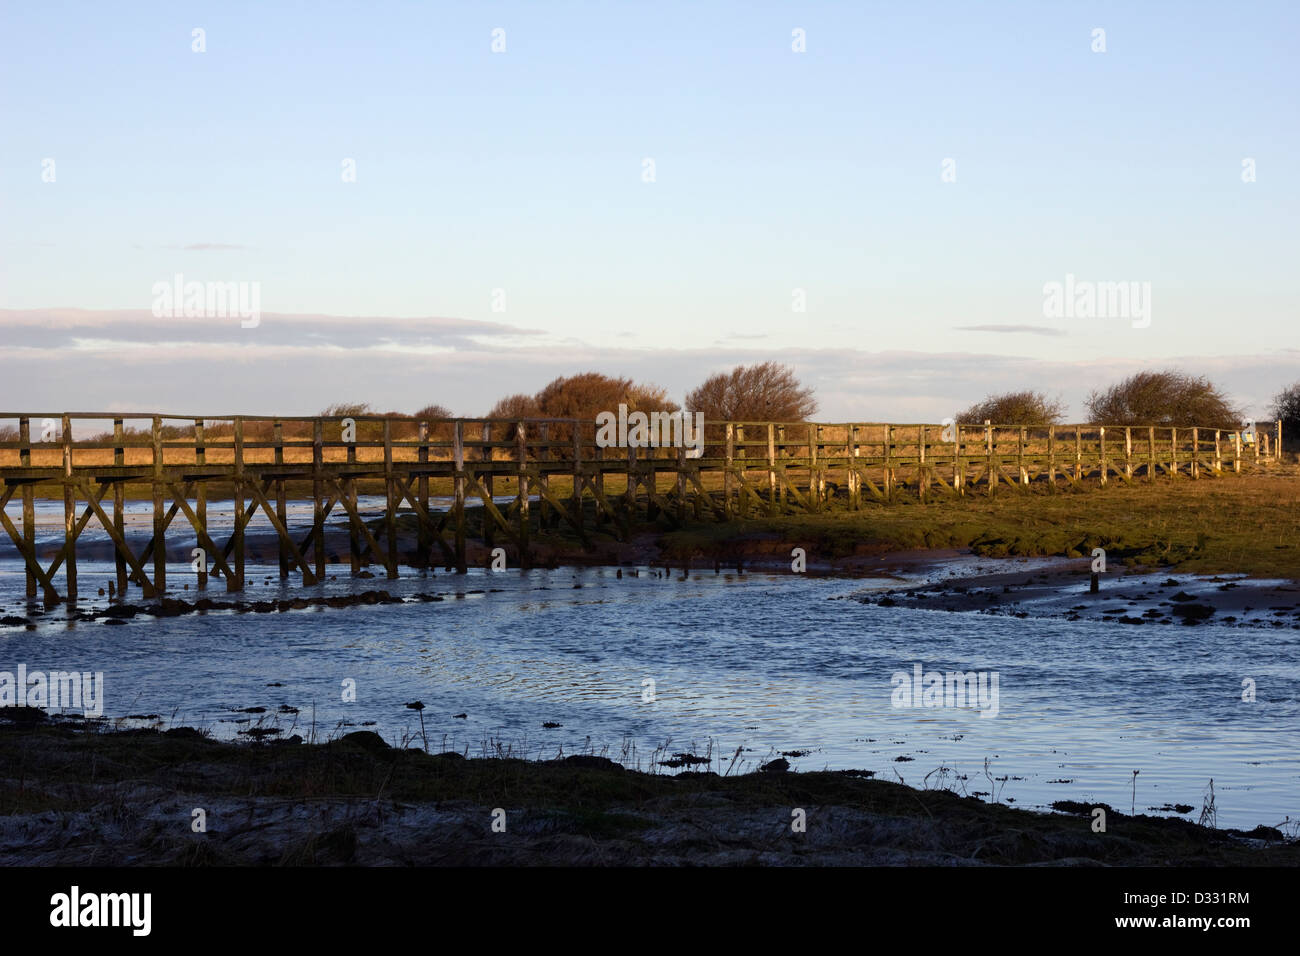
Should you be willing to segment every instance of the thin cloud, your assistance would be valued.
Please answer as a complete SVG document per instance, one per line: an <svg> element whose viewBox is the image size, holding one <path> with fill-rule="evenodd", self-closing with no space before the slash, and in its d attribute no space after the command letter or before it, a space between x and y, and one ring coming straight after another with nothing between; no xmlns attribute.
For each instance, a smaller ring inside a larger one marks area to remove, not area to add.
<svg viewBox="0 0 1300 956"><path fill-rule="evenodd" d="M185 251L236 251L247 250L252 248L241 244L208 243L196 243L180 246L175 245L169 246L163 248Z"/></svg>
<svg viewBox="0 0 1300 956"><path fill-rule="evenodd" d="M957 330L964 331L999 333L1020 333L1051 336L1063 336L1067 334L1065 330L1047 326L1023 325L978 325L953 327Z"/></svg>
<svg viewBox="0 0 1300 956"><path fill-rule="evenodd" d="M416 349L441 348L475 348L486 342L533 341L544 332L495 322L439 317L405 318L303 314L262 313L258 327L244 329L238 316L220 319L197 318L156 318L147 310L98 310L66 309L0 310L0 329L5 333L0 348L46 349L57 353L60 349L73 348L127 353L167 344L186 343L208 347L255 349L278 346L306 349L362 349L380 345L387 347L405 345Z"/></svg>

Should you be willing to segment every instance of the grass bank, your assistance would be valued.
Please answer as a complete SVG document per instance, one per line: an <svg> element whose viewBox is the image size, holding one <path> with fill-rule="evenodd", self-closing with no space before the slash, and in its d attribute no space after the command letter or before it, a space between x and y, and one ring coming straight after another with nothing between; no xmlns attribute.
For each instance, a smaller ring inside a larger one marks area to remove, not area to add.
<svg viewBox="0 0 1300 956"><path fill-rule="evenodd" d="M1034 813L944 789L918 790L856 772L757 772L736 776L696 772L673 776L628 770L599 756L581 755L540 763L391 749L375 733L359 732L328 743L235 744L215 742L189 729L94 732L42 721L25 723L0 723L0 861L10 864L121 865L547 865L705 864L826 865L897 864L956 865L1300 865L1300 844L1267 827L1244 834L1201 827L1183 820L1127 815L1108 807L1106 832L1092 831L1092 806L1062 804L1063 814ZM207 832L193 832L194 810L202 808ZM807 829L794 832L795 810L803 811ZM493 831L494 810L506 828Z"/></svg>
<svg viewBox="0 0 1300 956"><path fill-rule="evenodd" d="M1096 547L1106 548L1108 561L1130 567L1175 568L1188 572L1231 573L1300 579L1300 472L1288 472L1160 482L1049 492L1046 488L1000 489L996 496L947 497L922 503L911 497L887 504L871 503L859 512L836 510L821 514L787 514L725 524L695 523L661 533L657 546L668 561L780 558L788 565L790 547L805 547L809 561L850 568L857 558L913 549L968 549L982 556L1087 556Z"/></svg>

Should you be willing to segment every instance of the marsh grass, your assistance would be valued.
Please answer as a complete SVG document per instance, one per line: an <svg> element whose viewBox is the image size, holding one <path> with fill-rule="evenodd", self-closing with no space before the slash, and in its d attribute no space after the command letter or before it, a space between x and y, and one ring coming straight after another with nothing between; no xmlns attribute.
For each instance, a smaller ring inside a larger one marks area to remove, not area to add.
<svg viewBox="0 0 1300 956"><path fill-rule="evenodd" d="M1048 491L1045 487L1001 488L996 496L942 497L924 504L907 497L888 504L869 503L860 511L834 510L820 514L788 514L727 523L694 523L663 533L658 541L663 558L675 563L693 558L734 563L738 557L787 554L792 541L807 549L810 558L821 562L914 549L968 549L985 557L1088 556L1095 547L1105 548L1110 562L1132 567L1159 567L1211 573L1239 573L1300 579L1300 469L1291 468L1273 473L1192 480L1185 478L1127 485L1115 481L1106 489Z"/></svg>
<svg viewBox="0 0 1300 956"><path fill-rule="evenodd" d="M581 836L585 847L624 846L643 832L669 827L683 846L700 847L699 815L708 807L738 818L789 820L790 807L838 808L861 822L851 831L862 845L940 846L955 859L1005 864L1088 858L1111 864L1198 863L1300 863L1300 843L1247 844L1232 831L1211 830L1180 819L1126 817L1123 840L1097 840L1086 812L1043 815L964 795L964 778L946 766L930 773L923 790L838 772L717 774L636 772L590 754L532 762L508 756L473 759L425 754L421 748L393 749L372 733L354 733L316 746L280 742L222 743L193 731L83 732L55 723L36 726L0 725L0 764L9 769L0 782L0 815L53 813L84 842L87 826L104 831L89 845L101 846L110 833L139 832L151 852L178 863L239 862L258 852L254 822L225 834L209 834L210 850L201 850L190 837L149 836L148 802L256 801L264 808L316 805L334 808L327 823L305 826L298 839L269 861L288 865L351 862L385 819L413 806L459 806L486 820L488 807L506 807L514 818L544 822L539 839L563 833ZM472 859L482 841L439 845L430 863ZM647 756L649 765L678 749L667 741ZM619 755L636 756L629 741ZM413 833L413 848L426 841Z"/></svg>

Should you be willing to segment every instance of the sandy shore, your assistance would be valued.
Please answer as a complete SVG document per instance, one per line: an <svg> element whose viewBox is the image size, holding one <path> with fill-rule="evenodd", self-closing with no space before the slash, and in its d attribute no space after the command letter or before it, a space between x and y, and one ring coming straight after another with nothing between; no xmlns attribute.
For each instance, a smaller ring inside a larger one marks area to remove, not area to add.
<svg viewBox="0 0 1300 956"><path fill-rule="evenodd" d="M1240 575L1195 575L1184 573L1114 568L1099 576L1099 592L1091 593L1090 560L1024 559L1018 562L978 560L975 573L970 573L970 561L940 570L923 583L862 596L861 600L880 605L1010 616L1018 618L1052 618L1108 622L1126 626L1218 624L1235 627L1300 629L1300 583L1279 579L1255 579ZM1010 563L1021 563L1021 569L1008 569Z"/></svg>

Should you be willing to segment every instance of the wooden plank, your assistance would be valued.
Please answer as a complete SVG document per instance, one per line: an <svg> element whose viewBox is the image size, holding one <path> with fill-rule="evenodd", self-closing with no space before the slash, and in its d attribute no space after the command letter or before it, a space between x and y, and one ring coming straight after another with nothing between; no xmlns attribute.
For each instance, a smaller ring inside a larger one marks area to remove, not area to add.
<svg viewBox="0 0 1300 956"><path fill-rule="evenodd" d="M516 531L508 517L502 513L493 500L491 494L482 483L479 476L470 474L466 480L467 490L478 495L483 503L486 517L490 517L511 539L518 548L519 542Z"/></svg>
<svg viewBox="0 0 1300 956"><path fill-rule="evenodd" d="M543 484L539 481L537 487L539 496L550 504L558 516L566 520L577 532L585 545L587 541L584 529L580 521L574 519L569 509L564 504L552 491L548 485Z"/></svg>
<svg viewBox="0 0 1300 956"><path fill-rule="evenodd" d="M620 523L617 519L615 510L604 494L603 483L600 479L600 473L596 473L588 479L584 479L586 485L592 492L598 506L603 509L617 529L615 536L620 540L626 540L630 534L630 526L625 524L620 529Z"/></svg>
<svg viewBox="0 0 1300 956"><path fill-rule="evenodd" d="M115 546L115 551L131 568L139 580L145 582L143 592L145 597L150 598L156 596L157 592L150 583L144 565L136 559L128 544L109 517L103 510L99 500L104 496L107 489L101 489L98 495L86 484L84 479L77 479L77 486Z"/></svg>
<svg viewBox="0 0 1300 956"><path fill-rule="evenodd" d="M697 500L703 499L718 518L723 521L727 520L726 509L715 501L710 493L706 491L701 481L698 470L690 470L685 473L687 478L697 490Z"/></svg>
<svg viewBox="0 0 1300 956"><path fill-rule="evenodd" d="M253 481L249 486L255 500L255 505L260 504L263 512L271 523L277 534L280 544L288 549L301 574L303 583L308 586L317 583L316 578L299 548L292 538L285 524L273 509L267 495L275 479L264 480L261 488Z"/></svg>
<svg viewBox="0 0 1300 956"><path fill-rule="evenodd" d="M420 494L412 492L412 479L408 478L403 480L399 477L397 481L399 500L404 497L416 513L417 521L431 542L435 541L442 551L448 566L452 565L455 559L455 553L442 534L442 526L436 526L424 500L420 499ZM432 542L429 547L431 552Z"/></svg>
<svg viewBox="0 0 1300 956"><path fill-rule="evenodd" d="M182 488L173 482L168 484L175 500L195 531L200 545L219 568L223 576L229 580L233 573L226 561L224 550L211 538L203 517L190 508L187 500L188 486Z"/></svg>
<svg viewBox="0 0 1300 956"><path fill-rule="evenodd" d="M355 479L334 477L332 481L339 493L338 500L347 512L351 520L350 527L358 534L364 538L370 553L387 560L384 550L379 544L361 517L359 513L355 491Z"/></svg>
<svg viewBox="0 0 1300 956"><path fill-rule="evenodd" d="M26 567L44 589L46 605L57 602L59 595L52 583L51 576L40 565L33 548L29 549L25 540L20 534L4 510L4 506L8 501L15 489L11 486L0 499L0 521L24 560Z"/></svg>

